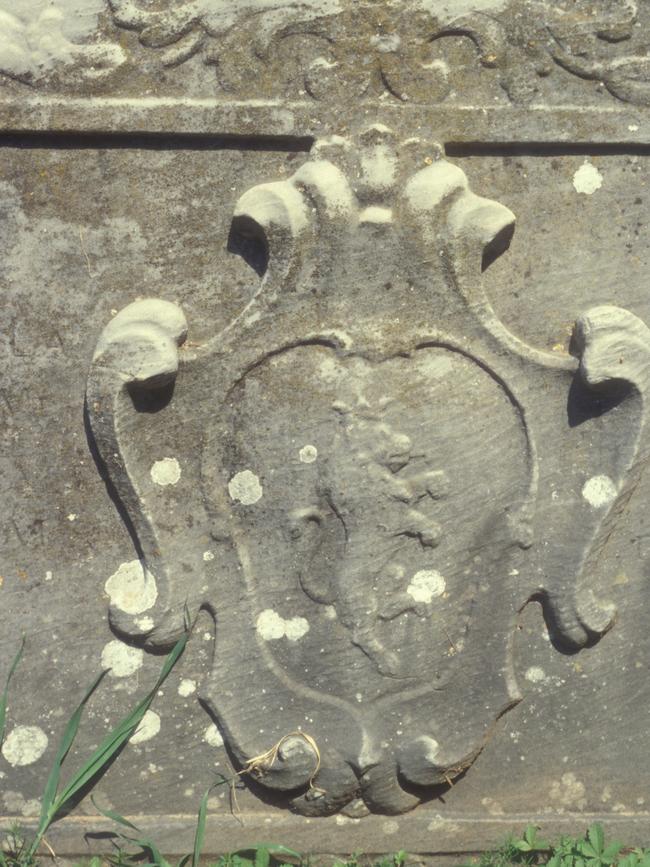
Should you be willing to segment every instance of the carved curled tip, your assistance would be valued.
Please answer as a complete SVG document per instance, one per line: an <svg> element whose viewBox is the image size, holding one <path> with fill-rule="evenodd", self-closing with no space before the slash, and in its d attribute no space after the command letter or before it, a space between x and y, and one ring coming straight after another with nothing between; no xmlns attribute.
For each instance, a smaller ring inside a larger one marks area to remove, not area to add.
<svg viewBox="0 0 650 867"><path fill-rule="evenodd" d="M466 235L474 238L485 248L498 242L499 248L498 255L507 248L514 232L515 216L507 207L499 203L476 195L468 191L454 204L449 216L449 224L453 233L458 236Z"/></svg>
<svg viewBox="0 0 650 867"><path fill-rule="evenodd" d="M248 224L248 234L255 237L261 233L265 236L274 232L278 232L293 237L299 236L308 226L308 213L302 194L289 182L281 181L256 186L244 193L237 202L233 216L243 227Z"/></svg>
<svg viewBox="0 0 650 867"><path fill-rule="evenodd" d="M170 302L157 299L148 299L132 303L117 314L105 328L99 339L92 364L112 368L129 382L154 385L166 382L178 369L178 346L184 342L187 334L187 321L180 307Z"/></svg>
<svg viewBox="0 0 650 867"><path fill-rule="evenodd" d="M617 380L624 380L638 384L641 372L650 360L650 331L642 320L627 310L610 305L600 305L587 311L576 320L573 336L573 346L580 358L580 373L586 383L593 386Z"/></svg>
<svg viewBox="0 0 650 867"><path fill-rule="evenodd" d="M614 606L600 603L595 599L591 590L586 590L570 605L568 601L554 600L546 594L543 598L544 607L551 631L558 643L569 650L577 651L592 643L606 633L613 625L616 615L616 610Z"/></svg>
<svg viewBox="0 0 650 867"><path fill-rule="evenodd" d="M433 211L450 198L467 190L468 182L465 173L458 167L444 160L440 160L414 174L407 184L404 193L406 199L413 210L424 213Z"/></svg>

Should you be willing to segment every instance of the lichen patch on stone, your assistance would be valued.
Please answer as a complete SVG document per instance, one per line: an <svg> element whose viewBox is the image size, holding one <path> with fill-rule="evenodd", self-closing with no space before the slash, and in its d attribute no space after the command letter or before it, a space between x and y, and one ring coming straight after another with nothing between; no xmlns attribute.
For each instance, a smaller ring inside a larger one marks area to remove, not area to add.
<svg viewBox="0 0 650 867"><path fill-rule="evenodd" d="M535 666L531 666L525 673L525 677L529 682L534 683L542 683L546 681L546 675L542 668Z"/></svg>
<svg viewBox="0 0 650 867"><path fill-rule="evenodd" d="M150 474L153 481L160 486L171 486L177 484L181 477L181 468L177 459L173 457L166 457L159 460L155 461L150 470Z"/></svg>
<svg viewBox="0 0 650 867"><path fill-rule="evenodd" d="M48 737L39 726L19 725L14 728L6 738L2 746L2 754L8 763L16 767L31 765L40 759L48 745Z"/></svg>
<svg viewBox="0 0 650 867"><path fill-rule="evenodd" d="M565 807L582 810L587 804L585 785L571 772L563 774L560 781L554 781L551 786L549 793L551 800L558 802Z"/></svg>
<svg viewBox="0 0 650 867"><path fill-rule="evenodd" d="M231 479L228 485L228 489L231 499L239 502L243 505L252 505L260 500L263 493L263 489L257 476L250 470L245 470L235 474Z"/></svg>
<svg viewBox="0 0 650 867"><path fill-rule="evenodd" d="M314 445L308 444L302 447L299 452L299 459L302 463L309 464L315 462L318 456L317 448Z"/></svg>
<svg viewBox="0 0 650 867"><path fill-rule="evenodd" d="M112 605L129 614L139 614L151 608L156 602L158 593L155 578L144 566L142 562L136 559L121 564L105 583L105 590L110 598Z"/></svg>
<svg viewBox="0 0 650 867"><path fill-rule="evenodd" d="M143 665L143 653L142 649L129 646L119 640L115 639L110 641L104 646L101 656L101 663L104 668L109 669L109 675L113 677L126 677L135 673Z"/></svg>
<svg viewBox="0 0 650 867"><path fill-rule="evenodd" d="M223 745L223 739L216 725L213 723L206 728L203 734L203 740L209 745L213 747L219 747Z"/></svg>
<svg viewBox="0 0 650 867"><path fill-rule="evenodd" d="M135 745L146 742L154 737L159 733L161 726L161 720L159 715L155 712L151 710L147 710L131 738L130 743Z"/></svg>
<svg viewBox="0 0 650 867"><path fill-rule="evenodd" d="M607 475L598 475L590 478L584 485L581 492L584 499L594 508L601 508L608 505L614 500L617 495L617 488L613 481Z"/></svg>
<svg viewBox="0 0 650 867"><path fill-rule="evenodd" d="M196 691L196 682L191 679L185 678L181 680L178 689L178 694L183 697L188 697Z"/></svg>
<svg viewBox="0 0 650 867"><path fill-rule="evenodd" d="M587 195L591 195L602 186L603 177L599 170L593 164L586 160L575 173L573 177L573 186L578 193Z"/></svg>
<svg viewBox="0 0 650 867"><path fill-rule="evenodd" d="M257 631L261 638L267 641L280 639L284 637L291 641L297 641L305 635L309 630L309 623L304 617L295 617L286 620L274 610L270 609L266 609L259 614L256 623Z"/></svg>
<svg viewBox="0 0 650 867"><path fill-rule="evenodd" d="M446 584L444 577L437 570L421 570L415 574L407 588L407 592L415 601L420 602L428 603L432 602L433 598L440 596L445 592Z"/></svg>

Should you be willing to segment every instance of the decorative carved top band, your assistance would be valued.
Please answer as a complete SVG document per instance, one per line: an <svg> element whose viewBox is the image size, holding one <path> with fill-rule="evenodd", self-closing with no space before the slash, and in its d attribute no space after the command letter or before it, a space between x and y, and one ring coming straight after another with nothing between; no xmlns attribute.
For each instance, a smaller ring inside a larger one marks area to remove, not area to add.
<svg viewBox="0 0 650 867"><path fill-rule="evenodd" d="M215 96L225 99L300 99L331 104L345 98L411 104L472 103L578 103L598 97L598 90L640 106L650 105L650 63L645 42L650 9L634 0L560 0L551 4L538 0L398 0L164 0L153 5L142 0L82 0L81 7L66 0L26 4L23 10L0 0L0 80L32 84L51 91L90 91L114 94L132 93L133 77L140 75L148 93L170 89L170 95ZM164 72L183 65L187 74Z"/></svg>

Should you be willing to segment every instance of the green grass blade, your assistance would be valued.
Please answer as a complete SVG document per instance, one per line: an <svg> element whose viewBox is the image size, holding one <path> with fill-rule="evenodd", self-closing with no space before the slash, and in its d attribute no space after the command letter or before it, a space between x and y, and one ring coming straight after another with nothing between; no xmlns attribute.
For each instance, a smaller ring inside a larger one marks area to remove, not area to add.
<svg viewBox="0 0 650 867"><path fill-rule="evenodd" d="M186 633L177 643L167 657L165 663L155 684L148 694L139 703L133 711L129 714L113 729L86 763L68 784L57 799L56 804L56 812L60 811L70 799L74 797L95 775L104 768L122 746L131 736L141 721L145 713L149 708L159 689L167 677L185 648L188 638Z"/></svg>
<svg viewBox="0 0 650 867"><path fill-rule="evenodd" d="M209 796L214 786L210 786L203 795L199 809L193 850L191 863L193 867L199 867L200 856L204 841L207 811L207 804Z"/></svg>
<svg viewBox="0 0 650 867"><path fill-rule="evenodd" d="M140 829L121 815L114 811L100 807L95 801L92 795L90 799L93 805L101 814L117 823L129 828L140 834Z"/></svg>
<svg viewBox="0 0 650 867"><path fill-rule="evenodd" d="M131 841L136 845L139 846L142 851L147 853L151 856L151 860L155 867L171 867L171 866L162 855L153 842L147 838L135 839Z"/></svg>
<svg viewBox="0 0 650 867"><path fill-rule="evenodd" d="M23 654L26 640L24 635L21 641L21 645L11 665L3 692L0 698L0 746L2 745L4 738L9 687L11 680Z"/></svg>
<svg viewBox="0 0 650 867"><path fill-rule="evenodd" d="M42 826L44 827L47 822L48 815L56 797L60 779L61 767L74 741L78 731L83 711L89 699L106 673L104 670L94 681L84 695L75 711L70 718L67 724L62 737L47 781L42 799L42 803L38 834Z"/></svg>
<svg viewBox="0 0 650 867"><path fill-rule="evenodd" d="M30 850L30 856L35 853L45 832L61 810L99 773L104 769L136 729L160 688L185 648L188 638L187 633L181 637L167 657L156 683L147 695L138 704L134 710L123 719L107 736L92 756L81 768L49 806L47 813L41 820ZM169 867L166 862L162 867Z"/></svg>

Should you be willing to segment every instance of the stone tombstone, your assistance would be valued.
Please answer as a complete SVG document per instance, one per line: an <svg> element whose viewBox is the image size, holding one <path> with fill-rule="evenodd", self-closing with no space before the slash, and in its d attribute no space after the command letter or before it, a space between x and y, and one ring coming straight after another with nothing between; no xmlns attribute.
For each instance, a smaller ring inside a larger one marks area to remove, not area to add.
<svg viewBox="0 0 650 867"><path fill-rule="evenodd" d="M408 851L442 857L492 846L531 820L551 834L583 830L594 818L631 845L650 840L648 560L650 550L647 405L650 382L650 7L639 0L39 0L0 1L0 194L2 502L0 677L3 682L24 633L27 647L14 677L0 767L0 816L33 828L43 787L69 714L100 670L109 671L90 701L65 768L72 773L155 681L165 652L191 627L187 648L126 748L92 790L47 836L57 854L75 856L104 847L114 826L97 807L128 815L170 855L190 850L200 796L221 774L235 782L213 789L208 802L207 851L217 853L266 839L315 853Z"/></svg>

